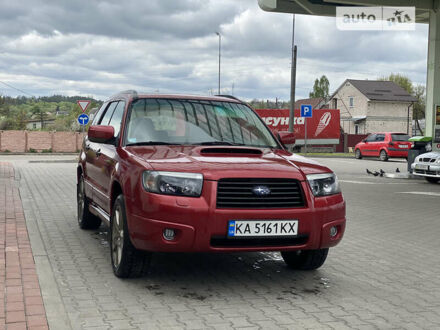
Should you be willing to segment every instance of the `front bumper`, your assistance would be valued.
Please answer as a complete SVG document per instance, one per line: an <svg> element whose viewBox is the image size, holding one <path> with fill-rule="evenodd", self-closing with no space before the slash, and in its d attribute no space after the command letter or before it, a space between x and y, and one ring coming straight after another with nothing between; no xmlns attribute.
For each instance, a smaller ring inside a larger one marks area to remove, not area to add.
<svg viewBox="0 0 440 330"><path fill-rule="evenodd" d="M300 208L278 209L216 209L216 195L217 181L205 181L204 186L204 192L200 198L168 196L142 192L130 200L126 200L128 222L131 240L136 248L149 251L180 252L210 252L255 251L281 251L328 248L337 245L342 238L345 230L345 202L341 194L316 198L312 197L305 182L301 183L305 196L306 206ZM299 223L298 236L289 238L259 239L229 239L227 236L228 220L278 220L282 219L289 220L297 219ZM171 242L163 237L163 232L165 228L174 229L176 236ZM337 235L331 238L330 227L337 227Z"/></svg>
<svg viewBox="0 0 440 330"><path fill-rule="evenodd" d="M436 163L423 163L417 162L419 163L413 163L411 166L413 173L413 175L427 177L440 178L440 164Z"/></svg>

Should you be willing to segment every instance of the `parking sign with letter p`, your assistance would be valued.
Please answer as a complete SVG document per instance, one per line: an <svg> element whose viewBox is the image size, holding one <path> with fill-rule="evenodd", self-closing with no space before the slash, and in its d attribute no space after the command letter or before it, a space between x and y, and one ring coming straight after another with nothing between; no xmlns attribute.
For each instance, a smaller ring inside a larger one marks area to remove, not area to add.
<svg viewBox="0 0 440 330"><path fill-rule="evenodd" d="M312 106L313 105L301 105L301 109L300 107L301 113L301 117L310 118L312 117L312 111L313 113Z"/></svg>

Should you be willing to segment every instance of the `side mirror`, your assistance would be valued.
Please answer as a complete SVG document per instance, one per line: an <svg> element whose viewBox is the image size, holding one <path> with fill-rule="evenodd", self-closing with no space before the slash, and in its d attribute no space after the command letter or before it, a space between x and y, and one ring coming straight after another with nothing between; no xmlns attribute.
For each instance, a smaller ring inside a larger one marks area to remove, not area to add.
<svg viewBox="0 0 440 330"><path fill-rule="evenodd" d="M291 145L295 144L296 140L295 135L293 132L289 132L283 131L282 132L278 132L278 138L283 145Z"/></svg>
<svg viewBox="0 0 440 330"><path fill-rule="evenodd" d="M362 142L367 143L368 142L367 139L363 139Z"/></svg>
<svg viewBox="0 0 440 330"><path fill-rule="evenodd" d="M112 126L97 125L95 126L90 126L88 130L88 138L91 142L102 143L107 143L114 138L114 127Z"/></svg>

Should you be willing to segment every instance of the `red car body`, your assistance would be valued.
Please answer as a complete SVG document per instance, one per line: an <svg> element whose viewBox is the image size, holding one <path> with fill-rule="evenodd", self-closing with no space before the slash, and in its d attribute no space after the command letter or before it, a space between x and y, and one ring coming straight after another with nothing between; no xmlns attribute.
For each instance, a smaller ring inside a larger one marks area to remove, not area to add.
<svg viewBox="0 0 440 330"><path fill-rule="evenodd" d="M355 147L356 158L369 157L379 157L384 161L390 158L408 158L408 151L412 148L412 143L408 141L409 136L404 133L394 133L386 132L384 133L376 133L370 134L367 138L360 142Z"/></svg>
<svg viewBox="0 0 440 330"><path fill-rule="evenodd" d="M339 243L344 233L346 220L345 215L345 202L341 193L328 196L314 197L306 177L307 174L333 173L330 169L313 161L286 151L283 147L271 149L250 147L185 145L179 146L166 145L126 146L122 137L115 144L94 142L86 137L83 145L77 170L78 180L83 176L85 183L85 195L90 202L89 211L108 224L115 199L121 193L124 197L128 229L130 240L136 249L147 251L188 252L284 251L331 248ZM288 179L297 181L304 202L302 206L293 208L229 207L218 207L219 182L224 179L231 180L249 178L256 180ZM175 196L152 193L145 190L142 183L142 175L144 171L176 171L203 174L203 187L200 197ZM296 237L273 239L231 239L227 238L228 222L233 219L250 220L260 219L266 220L298 219L298 233ZM128 110L134 96L121 94L116 99L125 101L125 108L120 130L121 134L126 134L125 128ZM171 227L176 234L173 240L164 239L164 231ZM209 97L208 100L242 103L240 101L223 97ZM166 98L205 99L181 95L177 96L159 96ZM109 133L105 129L100 131L99 138L106 139L105 135ZM153 95L137 95L136 98L158 98ZM337 228L337 234L330 235L331 227ZM95 124L90 128L89 133L97 128Z"/></svg>

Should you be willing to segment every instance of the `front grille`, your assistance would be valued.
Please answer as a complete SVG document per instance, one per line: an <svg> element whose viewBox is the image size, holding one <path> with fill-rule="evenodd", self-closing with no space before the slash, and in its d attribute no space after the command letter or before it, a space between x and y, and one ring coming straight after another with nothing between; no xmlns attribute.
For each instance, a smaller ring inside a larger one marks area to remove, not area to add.
<svg viewBox="0 0 440 330"><path fill-rule="evenodd" d="M415 169L414 172L418 174L423 174L436 176L440 176L440 173L435 171L425 170Z"/></svg>
<svg viewBox="0 0 440 330"><path fill-rule="evenodd" d="M432 163L436 161L436 159L434 158L420 158L419 160L422 162L428 163Z"/></svg>
<svg viewBox="0 0 440 330"><path fill-rule="evenodd" d="M259 178L229 178L218 180L217 197L217 208L240 208L253 209L276 208L296 208L305 206L303 193L299 180L289 179ZM270 189L270 193L266 196L256 196L252 189L259 186L264 186Z"/></svg>
<svg viewBox="0 0 440 330"><path fill-rule="evenodd" d="M308 240L308 235L299 235L301 236L286 238L281 237L271 238L243 238L237 239L237 238L213 237L211 239L211 246L216 247L223 247L227 248L242 247L244 248L249 247L259 247L282 246L297 246L306 244Z"/></svg>

